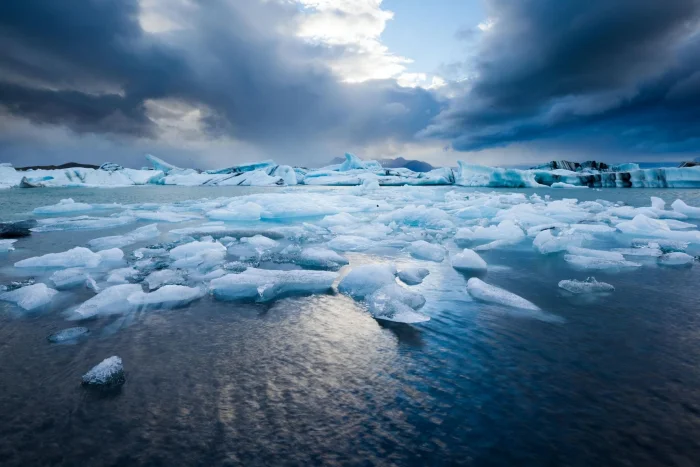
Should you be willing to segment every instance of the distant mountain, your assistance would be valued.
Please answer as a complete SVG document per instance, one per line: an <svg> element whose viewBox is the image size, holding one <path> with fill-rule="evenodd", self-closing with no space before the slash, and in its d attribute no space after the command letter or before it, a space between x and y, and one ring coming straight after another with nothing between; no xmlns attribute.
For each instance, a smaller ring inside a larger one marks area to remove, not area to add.
<svg viewBox="0 0 700 467"><path fill-rule="evenodd" d="M381 159L379 161L384 168L406 168L415 172L429 172L435 168L427 162L416 160L407 160L402 157L399 157L394 159ZM346 159L343 157L336 157L330 161L330 165L342 164Z"/></svg>

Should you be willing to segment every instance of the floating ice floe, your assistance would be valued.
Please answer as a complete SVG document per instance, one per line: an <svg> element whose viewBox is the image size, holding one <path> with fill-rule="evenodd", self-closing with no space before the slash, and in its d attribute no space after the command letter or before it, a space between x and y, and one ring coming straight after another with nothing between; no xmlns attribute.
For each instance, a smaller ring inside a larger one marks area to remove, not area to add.
<svg viewBox="0 0 700 467"><path fill-rule="evenodd" d="M303 267L322 269L336 270L345 265L349 264L349 261L344 257L332 250L318 247L309 247L302 250L294 261L297 264Z"/></svg>
<svg viewBox="0 0 700 467"><path fill-rule="evenodd" d="M638 263L629 261L622 259L608 259L600 257L576 255L568 254L564 256L565 261L579 268L584 269L599 270L618 269L635 268L643 266Z"/></svg>
<svg viewBox="0 0 700 467"><path fill-rule="evenodd" d="M617 229L625 234L654 237L659 237L677 241L700 243L700 234L697 230L691 231L675 231L671 229L666 221L658 219L652 219L640 213L630 221L621 222L616 225Z"/></svg>
<svg viewBox="0 0 700 467"><path fill-rule="evenodd" d="M419 267L410 267L399 270L397 274L399 279L403 282L408 285L417 285L423 282L423 281L430 273L428 269Z"/></svg>
<svg viewBox="0 0 700 467"><path fill-rule="evenodd" d="M205 292L199 288L180 285L165 285L152 292L148 293L141 291L133 292L125 298L130 304L138 307L153 308L174 308L186 305L202 297Z"/></svg>
<svg viewBox="0 0 700 467"><path fill-rule="evenodd" d="M451 263L454 269L462 271L473 272L482 272L487 270L487 263L474 251L470 249L464 249L463 251L451 257Z"/></svg>
<svg viewBox="0 0 700 467"><path fill-rule="evenodd" d="M69 289L84 284L85 282L90 276L88 272L81 268L69 268L56 271L50 276L50 280L57 289Z"/></svg>
<svg viewBox="0 0 700 467"><path fill-rule="evenodd" d="M384 286L396 283L397 270L394 264L369 264L355 267L342 279L338 286L338 291L352 297L357 300L363 299Z"/></svg>
<svg viewBox="0 0 700 467"><path fill-rule="evenodd" d="M185 283L185 279L183 274L180 270L165 269L157 270L149 274L143 281L148 285L149 290L155 290L165 285L181 285Z"/></svg>
<svg viewBox="0 0 700 467"><path fill-rule="evenodd" d="M119 216L101 217L80 216L76 217L61 217L39 220L38 225L31 230L37 232L69 231L76 230L95 230L112 228L130 224L136 222L136 218L132 216L124 215Z"/></svg>
<svg viewBox="0 0 700 467"><path fill-rule="evenodd" d="M327 246L332 249L338 251L365 251L375 246L375 242L367 238L353 235L340 235L328 242Z"/></svg>
<svg viewBox="0 0 700 467"><path fill-rule="evenodd" d="M92 205L85 203L75 202L73 199L69 198L60 200L58 204L35 208L33 211L34 214L43 215L48 215L69 213L89 211L93 209Z"/></svg>
<svg viewBox="0 0 700 467"><path fill-rule="evenodd" d="M82 376L82 383L89 386L112 387L122 385L125 381L125 377L122 360L119 356L112 356L102 361Z"/></svg>
<svg viewBox="0 0 700 467"><path fill-rule="evenodd" d="M42 283L37 283L6 292L0 293L0 301L5 301L13 303L26 311L31 311L48 304L58 292Z"/></svg>
<svg viewBox="0 0 700 467"><path fill-rule="evenodd" d="M533 247L542 254L549 254L567 250L569 248L575 246L581 246L586 238L582 235L570 234L561 234L558 236L554 236L550 230L544 230L538 233L533 242Z"/></svg>
<svg viewBox="0 0 700 467"><path fill-rule="evenodd" d="M604 282L599 282L593 277L588 277L585 281L573 280L563 280L558 283L558 287L559 287L571 293L576 294L605 293L614 291L616 289L611 285Z"/></svg>
<svg viewBox="0 0 700 467"><path fill-rule="evenodd" d="M425 304L425 298L420 294L409 290L395 283L384 286L372 293L366 300L370 314L376 319L380 320L404 323L418 323L428 321L429 317L415 311L420 308Z"/></svg>
<svg viewBox="0 0 700 467"><path fill-rule="evenodd" d="M93 268L98 266L103 259L101 255L83 247L76 247L67 251L59 253L51 253L41 256L24 259L15 263L15 267L22 268L69 268L82 267Z"/></svg>
<svg viewBox="0 0 700 467"><path fill-rule="evenodd" d="M672 252L661 255L658 259L659 264L670 266L675 266L688 265L692 264L696 259L692 256L682 252Z"/></svg>
<svg viewBox="0 0 700 467"><path fill-rule="evenodd" d="M142 292L141 286L136 284L121 284L106 288L96 295L84 302L75 309L72 318L75 319L84 319L102 315L122 314L128 312L132 305L126 300L132 293Z"/></svg>
<svg viewBox="0 0 700 467"><path fill-rule="evenodd" d="M260 302L270 301L280 296L293 295L304 295L328 292L336 278L336 273L323 271L292 270L288 271L249 268L238 274L229 274L211 281L209 290L216 299L223 300L254 300Z"/></svg>
<svg viewBox="0 0 700 467"><path fill-rule="evenodd" d="M47 340L52 343L60 343L73 341L90 333L89 329L85 327L73 327L64 329L48 336Z"/></svg>
<svg viewBox="0 0 700 467"><path fill-rule="evenodd" d="M467 285L467 290L472 297L480 301L497 304L505 306L537 311L541 309L527 300L517 295L492 285L488 284L481 280L473 277L468 280Z"/></svg>
<svg viewBox="0 0 700 467"><path fill-rule="evenodd" d="M96 250L100 250L110 248L121 248L132 244L157 238L160 234L156 224L151 224L137 229L124 235L111 236L98 238L89 241L87 245Z"/></svg>
<svg viewBox="0 0 700 467"><path fill-rule="evenodd" d="M689 217L689 218L700 219L700 208L687 205L684 201L678 199L673 202L671 206L673 210Z"/></svg>
<svg viewBox="0 0 700 467"><path fill-rule="evenodd" d="M3 239L5 240L0 240L0 253L5 253L11 251L15 249L13 244L18 240L12 239Z"/></svg>

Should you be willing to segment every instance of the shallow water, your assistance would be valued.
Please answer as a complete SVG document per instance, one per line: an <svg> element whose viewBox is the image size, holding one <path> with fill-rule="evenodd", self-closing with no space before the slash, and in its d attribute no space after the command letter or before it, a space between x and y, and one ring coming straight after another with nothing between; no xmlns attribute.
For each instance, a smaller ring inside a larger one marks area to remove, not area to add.
<svg viewBox="0 0 700 467"><path fill-rule="evenodd" d="M46 311L22 313L0 301L0 465L443 465L697 465L700 461L700 336L699 269L649 266L626 272L585 272L570 267L559 255L541 256L526 242L518 248L480 252L490 268L483 280L529 299L544 310L540 315L472 301L465 290L466 278L445 263L418 261L392 250L346 254L352 265L389 261L426 267L432 271L421 285L411 287L428 299L422 311L432 320L418 325L378 322L352 299L338 294L289 298L266 304L220 303L208 297L180 309L142 312L122 317L104 317L85 322L92 334L74 344L49 344L45 336L74 324L65 320L64 311L94 295L84 289L62 294ZM139 187L120 189L88 189L8 190L0 193L0 218L24 218L31 209L67 198L93 203L171 203L181 200L242 195L266 189L238 188ZM115 229L42 233L16 242L17 250L0 256L0 284L15 278L14 261L83 245L90 239L130 231L148 221ZM599 198L646 207L650 195L700 205L699 190L520 190L590 201ZM128 382L118 391L91 392L80 386L80 375L111 354L123 358ZM575 297L557 288L560 279L584 279L588 274L617 287L614 293L594 298ZM415 188L427 202L459 187ZM158 224L166 230L194 223ZM386 188L388 198L404 191Z"/></svg>

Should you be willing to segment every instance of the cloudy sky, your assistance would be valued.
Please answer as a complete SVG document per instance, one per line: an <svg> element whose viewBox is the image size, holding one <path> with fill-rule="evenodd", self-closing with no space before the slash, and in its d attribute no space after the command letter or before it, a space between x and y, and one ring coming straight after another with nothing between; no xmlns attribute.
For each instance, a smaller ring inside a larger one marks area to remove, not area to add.
<svg viewBox="0 0 700 467"><path fill-rule="evenodd" d="M297 165L319 165L350 150L364 158L403 157L423 159L437 165L452 164L458 159L497 165L527 164L552 159L625 161L682 160L700 156L700 0L188 0L26 0L0 2L0 160L20 165L73 161L101 163L107 160L139 167L146 151L185 166L211 168L264 158Z"/></svg>

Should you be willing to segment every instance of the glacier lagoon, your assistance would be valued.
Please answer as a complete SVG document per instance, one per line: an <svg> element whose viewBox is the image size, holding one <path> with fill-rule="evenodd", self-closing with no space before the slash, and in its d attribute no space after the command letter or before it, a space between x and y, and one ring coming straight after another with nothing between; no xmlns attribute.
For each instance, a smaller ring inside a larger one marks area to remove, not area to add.
<svg viewBox="0 0 700 467"><path fill-rule="evenodd" d="M3 465L152 463L272 465L282 457L290 463L518 465L669 465L697 459L699 395L697 293L698 218L692 208L700 206L700 189L597 190L503 189L454 187L276 187L140 186L105 190L77 187L3 191L0 195L0 217L4 222L32 218L39 221L31 236L15 240L0 257L0 284L10 286L13 299L0 301L0 409L4 415L0 451ZM81 386L81 377L112 355L122 358L126 383L102 392ZM591 276L615 290L575 294L558 286L561 280L584 281ZM44 283L40 300L19 301L17 292ZM46 339L63 329L86 328L60 344Z"/></svg>

